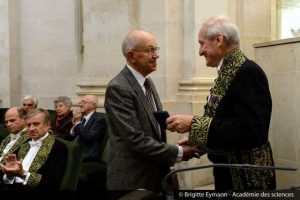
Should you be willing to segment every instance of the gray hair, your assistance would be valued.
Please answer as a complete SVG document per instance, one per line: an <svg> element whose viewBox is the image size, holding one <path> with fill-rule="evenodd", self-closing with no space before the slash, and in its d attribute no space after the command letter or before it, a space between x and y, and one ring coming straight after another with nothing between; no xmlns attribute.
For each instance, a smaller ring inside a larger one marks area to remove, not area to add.
<svg viewBox="0 0 300 200"><path fill-rule="evenodd" d="M139 39L133 35L127 34L123 40L122 45L122 51L124 56L126 56L126 55L128 51L128 50L133 49L136 47L139 41Z"/></svg>
<svg viewBox="0 0 300 200"><path fill-rule="evenodd" d="M54 101L54 105L60 102L61 102L70 109L72 106L72 102L70 98L66 96L61 96L57 97Z"/></svg>
<svg viewBox="0 0 300 200"><path fill-rule="evenodd" d="M215 34L221 33L225 36L228 46L239 46L240 42L239 34L237 26L229 20L229 18L225 16L214 16L216 17L212 17L205 21L202 26L205 27L206 35L207 38L210 39L214 38L217 35Z"/></svg>
<svg viewBox="0 0 300 200"><path fill-rule="evenodd" d="M35 97L31 95L27 95L23 98L23 102L25 100L31 100L35 105L36 108L38 104L38 99Z"/></svg>
<svg viewBox="0 0 300 200"><path fill-rule="evenodd" d="M25 116L25 120L29 118L31 118L39 114L42 114L43 118L43 123L46 124L50 125L51 124L51 120L49 112L47 110L40 108L35 108L37 109L33 109L29 110Z"/></svg>
<svg viewBox="0 0 300 200"><path fill-rule="evenodd" d="M126 34L124 40L123 38L122 47L122 52L125 57L128 52L128 51L137 47L138 45L142 40L144 35L148 35L148 34L152 35L151 33L146 31L140 30L134 30L130 31Z"/></svg>

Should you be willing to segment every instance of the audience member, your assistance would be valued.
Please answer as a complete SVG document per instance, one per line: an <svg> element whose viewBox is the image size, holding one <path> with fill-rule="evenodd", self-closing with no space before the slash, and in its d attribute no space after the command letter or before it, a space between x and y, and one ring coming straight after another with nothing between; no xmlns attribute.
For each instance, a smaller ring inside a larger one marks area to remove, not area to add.
<svg viewBox="0 0 300 200"><path fill-rule="evenodd" d="M5 114L5 123L8 130L10 134L5 137L2 141L0 145L0 163L4 163L4 159L3 159L5 156L10 154L17 150L19 147L29 139L26 128L25 119L25 114L26 114L24 109L16 107L15 107L8 109L8 110Z"/></svg>
<svg viewBox="0 0 300 200"><path fill-rule="evenodd" d="M98 104L98 98L94 95L85 95L79 103L79 108L73 109L73 121L72 119L74 125L71 130L71 134L75 137L74 143L75 142L81 145L83 149L83 162L92 161L99 161L101 158L101 153L103 139L105 132L105 118L100 116L96 111Z"/></svg>
<svg viewBox="0 0 300 200"><path fill-rule="evenodd" d="M32 109L26 114L25 119L28 133L31 141L25 143L13 154L7 155L5 158L5 164L0 164L4 175L1 176L1 180L8 188L51 190L55 190L59 189L62 177L65 171L67 156L67 149L65 145L49 134L50 124L50 116L47 110L40 109Z"/></svg>
<svg viewBox="0 0 300 200"><path fill-rule="evenodd" d="M74 140L74 136L70 135L70 131L73 126L72 120L73 118L73 113L71 109L72 105L72 102L70 98L65 96L60 96L54 100L54 104L57 115L55 117L51 125L51 130L52 128L53 133L64 139L69 141L73 141Z"/></svg>
<svg viewBox="0 0 300 200"><path fill-rule="evenodd" d="M37 108L38 104L38 99L35 97L31 95L28 95L24 97L22 102L22 106L25 111L28 112L30 109Z"/></svg>

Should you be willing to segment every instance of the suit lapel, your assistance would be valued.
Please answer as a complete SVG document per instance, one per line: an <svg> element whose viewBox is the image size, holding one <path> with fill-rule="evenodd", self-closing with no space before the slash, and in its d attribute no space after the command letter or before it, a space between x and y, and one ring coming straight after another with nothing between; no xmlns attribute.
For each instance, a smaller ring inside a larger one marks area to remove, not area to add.
<svg viewBox="0 0 300 200"><path fill-rule="evenodd" d="M146 97L141 87L138 82L130 71L126 66L123 71L131 86L136 93L141 102L143 107L147 114L152 124L155 129L158 138L160 138L159 130L158 128L158 124L153 114L148 105L148 102ZM159 98L156 90L154 85L153 85L152 81L150 81L152 86L153 94L157 108L161 108L161 103L159 102Z"/></svg>
<svg viewBox="0 0 300 200"><path fill-rule="evenodd" d="M7 155L13 153L24 143L29 139L29 137L27 133L27 130L23 130L25 131L22 131L20 136L13 146L12 146L6 154ZM10 135L8 135L3 141L0 146L0 151L1 153L10 141ZM1 162L2 164L4 161L4 159L2 159Z"/></svg>
<svg viewBox="0 0 300 200"><path fill-rule="evenodd" d="M20 137L10 150L9 149L8 154L13 153L24 143L28 140L29 140L29 137L27 133L27 130L25 130L21 132L21 136Z"/></svg>
<svg viewBox="0 0 300 200"><path fill-rule="evenodd" d="M44 164L47 160L53 145L55 141L55 139L52 135L48 135L42 142L42 144L31 165L29 171L32 172L37 172ZM30 146L28 142L21 146L18 154L18 158L20 159L24 159L28 152L30 148Z"/></svg>
<svg viewBox="0 0 300 200"><path fill-rule="evenodd" d="M10 135L7 135L3 140L1 143L0 147L0 151L1 153L10 141Z"/></svg>

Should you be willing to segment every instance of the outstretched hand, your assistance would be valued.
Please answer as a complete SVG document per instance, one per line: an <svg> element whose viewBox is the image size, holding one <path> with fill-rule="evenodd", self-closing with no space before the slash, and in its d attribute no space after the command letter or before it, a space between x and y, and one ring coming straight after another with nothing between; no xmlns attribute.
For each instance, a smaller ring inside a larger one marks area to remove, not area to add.
<svg viewBox="0 0 300 200"><path fill-rule="evenodd" d="M190 128L193 117L192 115L173 115L169 117L166 122L167 126L167 130L169 130L173 132L177 131L179 133L184 133L190 130Z"/></svg>
<svg viewBox="0 0 300 200"><path fill-rule="evenodd" d="M177 142L179 146L180 145L183 149L183 156L182 160L185 161L186 161L192 158L199 158L207 152L205 152L201 151L197 146L191 146L188 142L188 138L186 137L184 137Z"/></svg>

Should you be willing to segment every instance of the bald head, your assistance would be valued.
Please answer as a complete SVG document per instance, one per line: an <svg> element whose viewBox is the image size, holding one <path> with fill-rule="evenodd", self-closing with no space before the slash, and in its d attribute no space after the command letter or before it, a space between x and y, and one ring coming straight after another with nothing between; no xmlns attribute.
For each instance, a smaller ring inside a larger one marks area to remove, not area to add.
<svg viewBox="0 0 300 200"><path fill-rule="evenodd" d="M95 105L97 107L99 103L98 104L98 100L97 96L93 95L85 95L84 98L86 100L93 102Z"/></svg>
<svg viewBox="0 0 300 200"><path fill-rule="evenodd" d="M129 31L125 36L123 40L122 47L122 51L124 56L126 56L126 55L129 50L139 48L139 44L142 43L143 39L148 37L152 37L154 36L150 33L145 31L139 30L131 30L133 31Z"/></svg>
<svg viewBox="0 0 300 200"><path fill-rule="evenodd" d="M25 120L24 121L25 115L25 110L19 107L14 107L9 109L8 109L5 115L5 123L10 133L16 134L18 133L26 127Z"/></svg>
<svg viewBox="0 0 300 200"><path fill-rule="evenodd" d="M156 40L152 34L148 32L140 30L134 30L130 31L126 34L122 44L122 49L124 56L126 59L128 65L145 77L149 74L157 69L157 60L159 57L159 52L158 54L159 48L156 41Z"/></svg>
<svg viewBox="0 0 300 200"><path fill-rule="evenodd" d="M98 104L98 100L97 96L93 95L87 95L83 96L81 101L79 103L79 107L81 108L81 112L83 115L87 115L92 112L95 111L96 111L97 108L99 103Z"/></svg>

